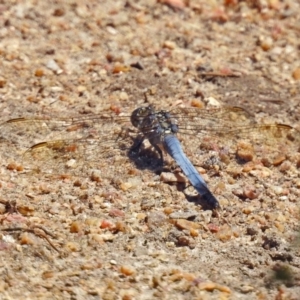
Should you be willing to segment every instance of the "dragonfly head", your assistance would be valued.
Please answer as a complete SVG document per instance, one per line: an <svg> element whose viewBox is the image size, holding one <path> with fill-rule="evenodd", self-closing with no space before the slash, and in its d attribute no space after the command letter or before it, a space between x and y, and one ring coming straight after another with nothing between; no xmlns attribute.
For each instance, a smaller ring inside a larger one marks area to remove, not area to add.
<svg viewBox="0 0 300 300"><path fill-rule="evenodd" d="M155 113L154 108L151 106L147 106L145 107L141 107L134 110L131 115L131 122L134 127L138 128L142 129L141 128L146 126L145 122L150 122L150 124L153 120L153 117Z"/></svg>

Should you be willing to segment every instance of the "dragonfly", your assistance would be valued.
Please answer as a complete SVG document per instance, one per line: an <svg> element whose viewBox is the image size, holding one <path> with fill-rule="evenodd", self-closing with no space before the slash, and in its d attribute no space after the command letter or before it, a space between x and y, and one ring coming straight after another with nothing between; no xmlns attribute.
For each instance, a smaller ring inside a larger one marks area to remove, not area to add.
<svg viewBox="0 0 300 300"><path fill-rule="evenodd" d="M252 114L240 107L224 107L208 109L177 107L170 110L156 110L152 105L138 107L130 114L117 114L113 112L107 112L82 116L57 118L47 117L19 118L8 120L0 125L1 135L0 142L10 145L11 149L21 149L21 157L25 167L41 174L45 173L70 174L81 176L88 174L93 170L112 164L121 164L121 158L128 158L134 161L136 156L139 161L145 159L139 155L147 140L150 147L156 151L163 165L165 152L173 158L192 185L207 205L213 209L219 209L220 205L218 200L186 154L200 158L204 151L210 151L219 157L220 161L226 165L232 159L239 165L254 161L270 167L277 165L287 158L299 164L300 132L291 126L283 124L261 124L256 122Z"/></svg>

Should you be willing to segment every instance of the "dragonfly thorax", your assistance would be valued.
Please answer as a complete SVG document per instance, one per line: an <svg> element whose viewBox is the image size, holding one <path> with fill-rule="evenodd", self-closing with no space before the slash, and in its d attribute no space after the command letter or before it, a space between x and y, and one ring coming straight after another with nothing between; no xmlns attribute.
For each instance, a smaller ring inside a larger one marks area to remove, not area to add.
<svg viewBox="0 0 300 300"><path fill-rule="evenodd" d="M178 126L172 121L170 113L164 110L156 112L152 106L145 107L141 107L134 110L131 116L131 122L133 126L137 128L146 136L161 135L172 134L176 134L178 131Z"/></svg>

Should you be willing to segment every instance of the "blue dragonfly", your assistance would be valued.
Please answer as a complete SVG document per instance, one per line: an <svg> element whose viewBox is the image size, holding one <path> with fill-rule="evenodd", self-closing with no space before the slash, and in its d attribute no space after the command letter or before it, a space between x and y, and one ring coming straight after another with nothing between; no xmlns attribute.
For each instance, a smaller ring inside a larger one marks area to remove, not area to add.
<svg viewBox="0 0 300 300"><path fill-rule="evenodd" d="M100 169L106 164L120 164L123 158L129 157L134 161L137 155L139 162L145 158L140 154L146 140L159 155L159 161L164 162L164 152L170 155L176 162L192 185L209 207L216 209L220 208L219 202L193 164L188 158L185 152L193 156L200 156L205 151L212 151L218 155L221 161L226 164L228 160L234 159L238 165L258 159L265 165L276 165L276 156L278 164L278 155L295 160L299 160L300 135L298 131L291 126L283 124L260 124L255 122L253 116L243 108L237 107L226 107L207 109L177 107L169 111L165 110L156 110L152 105L137 108L129 115L110 112L74 117L59 118L45 117L21 118L12 119L5 122L0 125L2 142L9 143L13 152L13 147L24 150L22 161L25 167L41 174L72 174L80 176L90 174L91 170Z"/></svg>

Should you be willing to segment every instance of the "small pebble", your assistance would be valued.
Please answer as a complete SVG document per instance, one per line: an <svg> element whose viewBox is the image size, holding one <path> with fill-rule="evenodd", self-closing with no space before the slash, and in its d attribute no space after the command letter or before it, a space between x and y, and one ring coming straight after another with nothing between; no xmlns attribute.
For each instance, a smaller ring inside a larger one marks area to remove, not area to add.
<svg viewBox="0 0 300 300"><path fill-rule="evenodd" d="M280 165L279 169L280 171L285 173L285 172L289 171L292 166L291 162L286 160L287 161L282 161L284 162Z"/></svg>
<svg viewBox="0 0 300 300"><path fill-rule="evenodd" d="M141 202L141 209L144 210L148 210L155 206L156 203L154 199L143 198Z"/></svg>
<svg viewBox="0 0 300 300"><path fill-rule="evenodd" d="M170 216L173 212L174 211L173 208L169 207L165 207L164 210L164 212L165 214Z"/></svg>
<svg viewBox="0 0 300 300"><path fill-rule="evenodd" d="M20 244L23 245L33 245L37 244L37 238L34 234L26 232L25 232L20 235Z"/></svg>
<svg viewBox="0 0 300 300"><path fill-rule="evenodd" d="M197 229L201 228L201 225L197 223L183 219L179 219L175 221L175 225L178 229L185 230L183 229L190 231L193 229Z"/></svg>
<svg viewBox="0 0 300 300"><path fill-rule="evenodd" d="M113 74L124 73L129 72L131 68L130 67L130 66L123 65L119 63L116 63L113 68L112 71Z"/></svg>
<svg viewBox="0 0 300 300"><path fill-rule="evenodd" d="M283 223L278 221L275 221L274 224L276 227L280 232L284 232L285 231L285 227Z"/></svg>
<svg viewBox="0 0 300 300"><path fill-rule="evenodd" d="M187 181L186 177L182 174L177 172L176 173L166 172L162 172L160 176L160 180L163 182L169 183L176 182L183 182L183 183L187 182Z"/></svg>
<svg viewBox="0 0 300 300"><path fill-rule="evenodd" d="M17 207L18 212L24 216L33 216L35 211L35 207L32 205L21 205Z"/></svg>
<svg viewBox="0 0 300 300"><path fill-rule="evenodd" d="M54 10L53 15L53 16L58 17L60 17L64 15L65 13L64 9L60 8L58 8Z"/></svg>
<svg viewBox="0 0 300 300"><path fill-rule="evenodd" d="M196 107L200 109L204 109L205 108L204 104L201 100L197 99L193 99L192 101L191 99L191 105L192 107Z"/></svg>
<svg viewBox="0 0 300 300"><path fill-rule="evenodd" d="M111 222L107 220L103 220L100 225L100 228L103 229L110 229L114 227L114 224Z"/></svg>
<svg viewBox="0 0 300 300"><path fill-rule="evenodd" d="M122 219L125 215L124 211L121 210L116 208L112 208L109 212L109 216L114 217L122 217Z"/></svg>
<svg viewBox="0 0 300 300"><path fill-rule="evenodd" d="M125 223L121 221L117 221L115 224L115 226L112 231L115 233L120 232L126 233L125 232L127 231L127 227Z"/></svg>
<svg viewBox="0 0 300 300"><path fill-rule="evenodd" d="M274 166L278 166L283 163L286 159L286 156L281 154L279 155L273 160L273 164Z"/></svg>
<svg viewBox="0 0 300 300"><path fill-rule="evenodd" d="M258 234L258 231L255 229L251 227L247 227L246 232L247 235L253 236Z"/></svg>
<svg viewBox="0 0 300 300"><path fill-rule="evenodd" d="M132 183L130 182L123 182L122 184L121 182L120 189L121 187L122 191L126 191L130 189L131 187L132 189Z"/></svg>
<svg viewBox="0 0 300 300"><path fill-rule="evenodd" d="M80 251L81 248L79 244L78 243L69 241L69 243L68 241L65 245L65 249L66 248L71 252L76 252Z"/></svg>
<svg viewBox="0 0 300 300"><path fill-rule="evenodd" d="M136 272L136 270L132 267L123 265L120 267L120 271L123 275L127 276L131 276L135 274Z"/></svg>
<svg viewBox="0 0 300 300"><path fill-rule="evenodd" d="M148 226L153 227L159 227L163 225L167 220L167 217L161 212L153 212L149 214L148 214L147 218L147 222Z"/></svg>
<svg viewBox="0 0 300 300"><path fill-rule="evenodd" d="M62 71L61 69L55 61L56 60L51 59L47 61L46 66L49 69L57 73L58 73Z"/></svg>
<svg viewBox="0 0 300 300"><path fill-rule="evenodd" d="M73 221L70 227L70 232L73 233L80 233L78 232L82 231L83 227L83 224L82 223L78 221L74 221L74 223Z"/></svg>
<svg viewBox="0 0 300 300"><path fill-rule="evenodd" d="M3 88L5 86L6 82L6 80L2 78L0 78L0 88Z"/></svg>
<svg viewBox="0 0 300 300"><path fill-rule="evenodd" d="M177 212L174 212L169 215L170 219L189 219L194 218L199 214L195 211L179 212L175 211Z"/></svg>
<svg viewBox="0 0 300 300"><path fill-rule="evenodd" d="M214 290L218 290L222 292L229 293L231 293L231 290L226 286L220 285L216 283L212 282L200 282L202 283L198 284L198 288L201 290L204 290L212 292Z"/></svg>
<svg viewBox="0 0 300 300"><path fill-rule="evenodd" d="M225 224L221 226L219 230L216 234L216 237L223 242L225 242L231 239L231 238L233 234L232 235L232 230L230 226L227 224Z"/></svg>
<svg viewBox="0 0 300 300"><path fill-rule="evenodd" d="M39 69L35 70L35 75L36 77L40 77L44 76L44 72L43 69Z"/></svg>
<svg viewBox="0 0 300 300"><path fill-rule="evenodd" d="M128 94L126 92L122 91L123 92L120 92L119 96L120 100L128 100L129 98Z"/></svg>
<svg viewBox="0 0 300 300"><path fill-rule="evenodd" d="M253 206L247 205L249 206L244 207L242 210L243 213L247 215L251 214L254 210L255 208Z"/></svg>
<svg viewBox="0 0 300 300"><path fill-rule="evenodd" d="M212 212L211 210L207 210L205 211L201 211L198 216L197 218L197 222L199 219L199 222L204 222L205 224L209 224L211 221L212 216Z"/></svg>
<svg viewBox="0 0 300 300"><path fill-rule="evenodd" d="M253 147L250 143L240 142L237 146L237 156L242 160L248 162L253 160L254 156L254 151Z"/></svg>
<svg viewBox="0 0 300 300"><path fill-rule="evenodd" d="M211 223L207 225L207 228L213 233L217 233L220 229L220 227L218 225Z"/></svg>
<svg viewBox="0 0 300 300"><path fill-rule="evenodd" d="M248 199L252 200L257 198L259 194L256 190L254 186L247 186L243 189L243 193L244 197L248 198Z"/></svg>
<svg viewBox="0 0 300 300"><path fill-rule="evenodd" d="M249 293L253 291L254 289L254 287L247 285L243 285L241 288L241 292L244 293Z"/></svg>
<svg viewBox="0 0 300 300"><path fill-rule="evenodd" d="M47 271L43 272L41 276L43 278L41 279L47 280L45 279L53 278L55 273L52 271Z"/></svg>
<svg viewBox="0 0 300 300"><path fill-rule="evenodd" d="M165 48L169 48L168 49L172 50L176 48L176 43L172 41L166 41L163 43L163 47Z"/></svg>
<svg viewBox="0 0 300 300"><path fill-rule="evenodd" d="M116 235L109 233L105 233L107 234L101 234L100 236L104 241L109 242L113 241L116 237Z"/></svg>
<svg viewBox="0 0 300 300"><path fill-rule="evenodd" d="M270 37L261 37L259 41L260 46L264 51L268 51L272 48L273 44L273 39Z"/></svg>
<svg viewBox="0 0 300 300"><path fill-rule="evenodd" d="M293 71L292 76L295 80L300 80L300 67L297 68Z"/></svg>
<svg viewBox="0 0 300 300"><path fill-rule="evenodd" d="M189 237L188 237L184 235L180 236L179 236L177 240L178 247L179 246L189 246L190 242L190 241Z"/></svg>
<svg viewBox="0 0 300 300"><path fill-rule="evenodd" d="M220 107L221 105L219 101L212 97L207 97L209 98L205 98L204 101L205 102L207 103L207 106L216 107Z"/></svg>
<svg viewBox="0 0 300 300"><path fill-rule="evenodd" d="M274 191L276 195L282 195L283 191L283 187L279 186L271 186L272 190Z"/></svg>
<svg viewBox="0 0 300 300"><path fill-rule="evenodd" d="M183 9L186 5L184 1L180 0L159 0L157 1L163 4L165 4L173 8L178 9Z"/></svg>

